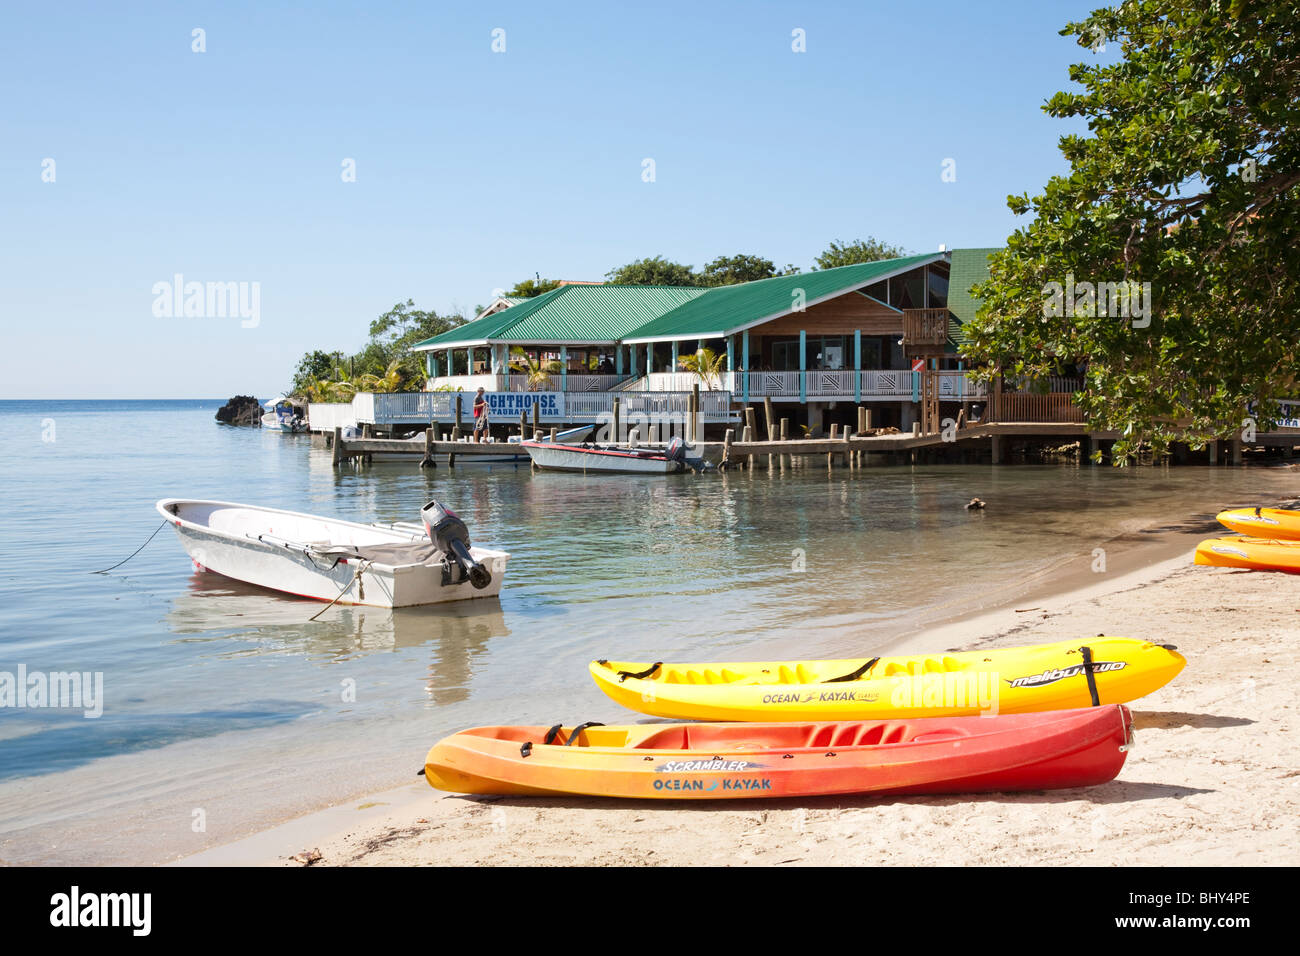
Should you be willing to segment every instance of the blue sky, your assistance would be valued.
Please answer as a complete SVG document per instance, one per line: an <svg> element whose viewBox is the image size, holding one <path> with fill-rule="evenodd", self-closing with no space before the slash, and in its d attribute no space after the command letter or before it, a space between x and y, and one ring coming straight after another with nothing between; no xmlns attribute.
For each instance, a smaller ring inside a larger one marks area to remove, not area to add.
<svg viewBox="0 0 1300 956"><path fill-rule="evenodd" d="M409 297L422 309L473 311L498 289L530 276L593 280L637 257L659 255L698 266L721 254L749 253L807 268L831 240L874 236L915 251L1000 244L1016 224L1004 201L1066 169L1055 142L1072 127L1041 112L1044 100L1068 85L1067 65L1093 56L1056 32L1097 5L1084 2L870 3L436 4L135 3L9 6L0 38L0 303L6 343L0 398L108 398L268 396L283 388L303 351L360 348L371 319ZM155 283L190 281L259 283L258 318L155 316ZM792 52L794 29L806 31L806 53ZM955 160L956 182L941 180L944 160ZM203 29L206 52L192 51L194 29ZM497 28L505 30L505 53L491 50ZM641 179L645 158L655 162L655 182ZM355 183L341 177L347 159L355 160Z"/></svg>

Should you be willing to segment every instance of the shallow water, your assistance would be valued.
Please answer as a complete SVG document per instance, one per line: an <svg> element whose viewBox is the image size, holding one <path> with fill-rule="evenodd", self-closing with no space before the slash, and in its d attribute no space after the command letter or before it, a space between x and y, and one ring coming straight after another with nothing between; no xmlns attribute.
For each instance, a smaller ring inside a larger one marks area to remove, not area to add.
<svg viewBox="0 0 1300 956"><path fill-rule="evenodd" d="M585 670L593 657L633 660L863 656L924 621L1007 600L1056 568L1089 565L1095 548L1123 548L1140 529L1277 498L1300 488L1293 473L1271 469L933 466L714 474L705 476L605 477L530 472L526 466L468 466L420 471L413 461L338 470L309 438L218 426L212 417L220 402L0 402L1 508L0 673L74 671L103 674L103 714L94 719L73 708L0 708L0 860L8 862L157 862L220 843L330 802L407 782L439 735L475 724L635 720L598 693ZM321 604L279 596L194 569L167 526L138 555L108 575L90 574L130 555L161 524L152 504L168 496L221 498L368 521L414 520L427 498L438 497L464 517L476 542L513 554L501 598L426 609L333 608L311 623ZM989 504L983 513L961 507L976 494Z"/></svg>

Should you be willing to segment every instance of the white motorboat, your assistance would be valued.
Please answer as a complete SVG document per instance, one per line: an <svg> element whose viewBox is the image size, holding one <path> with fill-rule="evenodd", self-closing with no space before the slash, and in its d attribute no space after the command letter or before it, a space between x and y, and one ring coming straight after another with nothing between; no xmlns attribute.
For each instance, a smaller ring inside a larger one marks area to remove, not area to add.
<svg viewBox="0 0 1300 956"><path fill-rule="evenodd" d="M289 399L284 396L278 396L263 405L266 411L261 417L261 425L265 429L287 433L295 433L306 431L307 423Z"/></svg>
<svg viewBox="0 0 1300 956"><path fill-rule="evenodd" d="M341 604L392 607L423 605L498 595L509 557L507 552L472 547L463 520L434 500L421 511L422 524L369 525L259 506L209 500L163 499L156 504L160 514L175 527L182 544L197 568L278 591Z"/></svg>
<svg viewBox="0 0 1300 956"><path fill-rule="evenodd" d="M685 444L676 437L666 448L636 448L591 444L565 444L545 442L522 442L520 446L527 450L533 462L539 469L568 471L649 474L665 474L685 471L692 467L685 454Z"/></svg>

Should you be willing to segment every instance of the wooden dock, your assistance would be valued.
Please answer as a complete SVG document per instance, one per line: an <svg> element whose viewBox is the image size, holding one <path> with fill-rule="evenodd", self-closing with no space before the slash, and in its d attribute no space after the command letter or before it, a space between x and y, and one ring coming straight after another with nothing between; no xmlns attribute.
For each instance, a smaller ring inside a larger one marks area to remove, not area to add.
<svg viewBox="0 0 1300 956"><path fill-rule="evenodd" d="M795 459L824 458L827 466L865 466L868 454L884 455L894 462L914 464L927 459L936 460L934 453L958 448L958 454L973 454L996 465L1004 462L1009 441L1081 442L1082 457L1088 457L1094 448L1104 449L1120 435L1116 432L1089 431L1083 423L1010 422L1006 423L979 423L928 434L919 431L870 430L865 434L856 434L850 429L840 433L834 426L830 437L734 441L734 430L728 428L724 441L695 442L691 445L692 457L701 458L723 470L731 468L784 467ZM343 439L337 427L332 440L332 462L337 465L347 461L368 460L375 454L406 456L423 467L435 467L440 460L452 468L457 460L516 454L527 460L527 451L507 442L476 443L465 440L439 440L437 428L425 429L424 442L375 438ZM1210 463L1242 464L1242 441L1210 442L1208 456ZM615 447L662 447L662 443L634 441L630 443L606 443ZM1290 452L1290 442L1300 445L1300 431L1280 438ZM754 435L754 430L747 426L741 434ZM786 433L773 425L773 436Z"/></svg>
<svg viewBox="0 0 1300 956"><path fill-rule="evenodd" d="M375 454L408 456L422 467L435 467L440 457L448 466L454 467L457 458L492 457L514 454L528 460L527 451L514 444L503 442L487 442L479 443L461 440L441 440L435 437L435 428L425 429L423 442L393 439L366 438L342 439L341 428L335 428L331 443L331 462L336 466L344 462L370 459Z"/></svg>

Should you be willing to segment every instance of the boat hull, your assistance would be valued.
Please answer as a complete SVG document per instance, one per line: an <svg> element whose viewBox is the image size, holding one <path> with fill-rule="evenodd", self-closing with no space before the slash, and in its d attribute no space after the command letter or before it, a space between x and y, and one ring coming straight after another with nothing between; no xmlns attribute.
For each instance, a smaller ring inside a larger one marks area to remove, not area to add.
<svg viewBox="0 0 1300 956"><path fill-rule="evenodd" d="M1232 531L1238 534L1268 539L1300 541L1300 512L1282 509L1258 509L1249 508L1223 511L1216 516L1217 520Z"/></svg>
<svg viewBox="0 0 1300 956"><path fill-rule="evenodd" d="M527 451L534 465L541 469L563 471L638 474L666 474L684 471L686 466L681 462L671 460L661 454L638 454L632 451L608 448L597 448L532 441L519 443Z"/></svg>
<svg viewBox="0 0 1300 956"><path fill-rule="evenodd" d="M1300 541L1270 540L1248 537L1222 537L1203 541L1196 547L1194 563L1200 565L1227 567L1255 570L1279 571L1291 573L1300 573Z"/></svg>
<svg viewBox="0 0 1300 956"><path fill-rule="evenodd" d="M677 719L756 721L850 720L1029 713L1090 706L1091 696L1080 648L1088 646L1100 704L1124 703L1145 696L1172 680L1185 666L1185 658L1170 646L1125 638L1099 637L1083 640L985 651L882 657L868 670L851 680L834 680L858 672L867 659L725 663L662 664L645 678L633 677L650 669L649 663L593 661L589 670L600 689L624 707L649 715Z"/></svg>
<svg viewBox="0 0 1300 956"><path fill-rule="evenodd" d="M175 529L182 545L198 570L214 572L233 579L288 594L347 605L402 607L499 596L509 554L499 551L471 547L472 556L490 570L491 583L478 591L467 581L443 586L441 568L418 564L390 565L351 557L339 558L296 550L282 535L310 528L311 541L344 543L339 539L351 534L356 544L402 544L420 540L418 535L297 513L224 502L167 499L158 503L158 511ZM212 527L187 517L185 506L241 512L226 521L228 528ZM265 527L265 531L250 535L248 528Z"/></svg>
<svg viewBox="0 0 1300 956"><path fill-rule="evenodd" d="M573 728L561 728L553 743L545 743L548 727L487 727L464 731L442 740L428 752L425 779L436 789L459 793L529 795L576 795L646 799L716 799L874 793L908 794L998 792L1091 786L1109 781L1121 771L1132 737L1132 719L1126 707L1116 705L1044 714L854 722L755 724L645 724L583 729L574 746L563 746Z"/></svg>

